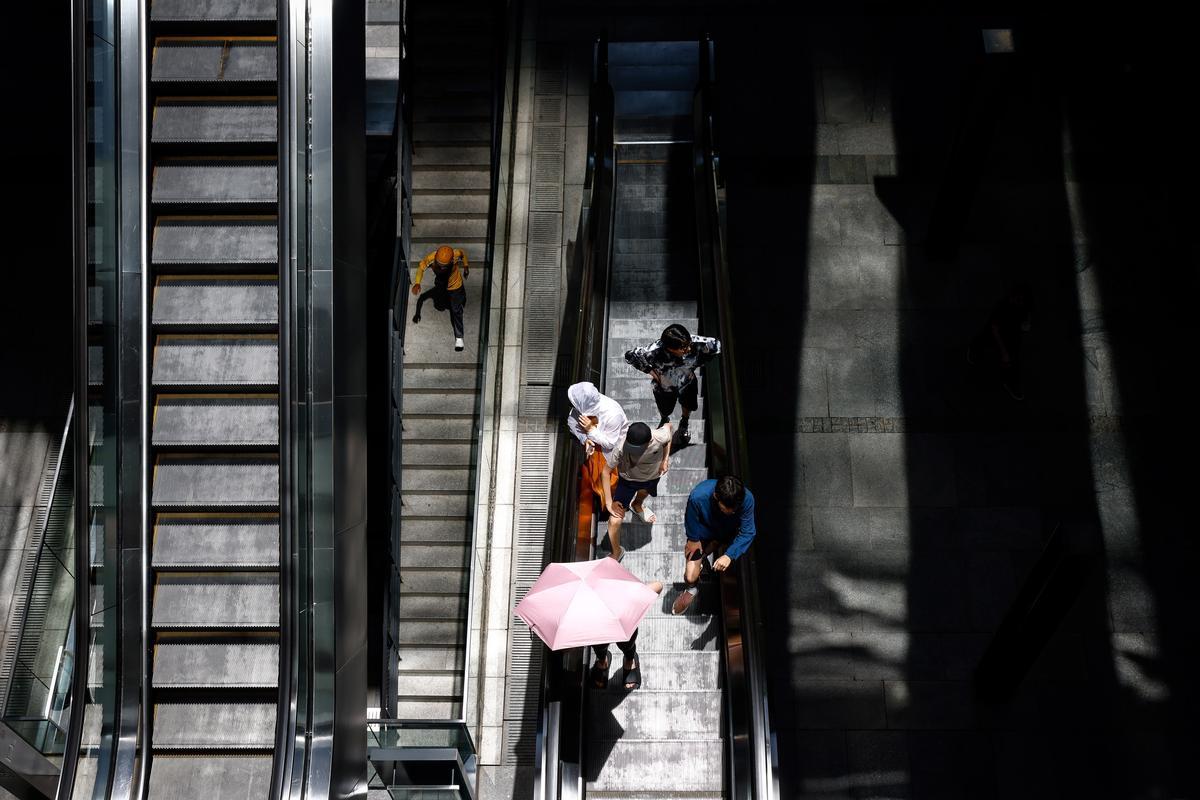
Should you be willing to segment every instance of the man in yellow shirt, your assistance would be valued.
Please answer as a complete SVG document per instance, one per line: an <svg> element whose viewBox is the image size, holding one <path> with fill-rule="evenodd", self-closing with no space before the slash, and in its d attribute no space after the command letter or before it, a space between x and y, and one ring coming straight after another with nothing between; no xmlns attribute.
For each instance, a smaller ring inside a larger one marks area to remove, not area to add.
<svg viewBox="0 0 1200 800"><path fill-rule="evenodd" d="M427 255L419 262L411 291L413 295L419 295L413 319L414 324L419 323L421 318L421 305L432 295L435 308L440 311L449 308L452 327L455 338L455 350L460 352L464 349L463 330L463 311L466 297L464 280L469 274L469 263L464 250L443 245ZM421 283L426 268L431 268L434 275L434 286L422 294Z"/></svg>

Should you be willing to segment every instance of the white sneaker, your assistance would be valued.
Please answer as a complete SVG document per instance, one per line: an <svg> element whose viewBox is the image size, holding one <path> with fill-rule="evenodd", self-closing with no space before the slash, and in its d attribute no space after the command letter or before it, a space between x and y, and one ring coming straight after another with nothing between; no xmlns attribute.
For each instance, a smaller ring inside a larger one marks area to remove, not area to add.
<svg viewBox="0 0 1200 800"><path fill-rule="evenodd" d="M464 341L461 337L455 337L455 351L459 352L463 351L465 346Z"/></svg>

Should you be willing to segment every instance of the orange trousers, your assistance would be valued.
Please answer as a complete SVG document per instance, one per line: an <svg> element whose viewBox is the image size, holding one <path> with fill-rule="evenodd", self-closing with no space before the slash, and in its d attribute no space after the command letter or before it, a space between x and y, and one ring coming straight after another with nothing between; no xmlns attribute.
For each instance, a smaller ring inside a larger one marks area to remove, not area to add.
<svg viewBox="0 0 1200 800"><path fill-rule="evenodd" d="M604 497L603 490L603 472L606 462L598 447L583 465L582 472L583 481L591 486L592 490L599 498L602 506ZM610 490L616 487L617 480L617 474L615 470L611 473Z"/></svg>

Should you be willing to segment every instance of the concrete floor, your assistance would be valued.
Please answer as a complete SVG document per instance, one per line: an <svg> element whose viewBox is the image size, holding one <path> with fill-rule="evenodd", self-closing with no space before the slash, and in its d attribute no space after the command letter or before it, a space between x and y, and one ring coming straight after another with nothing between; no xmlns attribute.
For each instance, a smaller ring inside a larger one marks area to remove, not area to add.
<svg viewBox="0 0 1200 800"><path fill-rule="evenodd" d="M737 352L749 418L769 422L751 437L752 485L760 504L759 553L769 600L772 713L778 727L784 797L1196 797L1190 761L1200 749L1194 725L1195 620L1181 617L1196 551L1175 492L1187 490L1179 465L1195 437L1170 414L1170 394L1183 383L1164 348L1180 349L1159 313L1172 308L1170 268L1150 264L1174 248L1167 240L1149 248L1143 231L1169 228L1149 171L1115 178L1148 137L1132 118L1147 87L1086 62L1072 71L1034 54L1013 72L1011 100L999 117L957 259L934 264L923 247L931 197L947 152L961 77L970 73L953 44L963 33L924 23L823 18L794 25L743 20L728 32L721 62L725 120L745 120L772 107L779 116L771 126L724 125L723 165L728 181L730 259L738 275L755 262L765 271L739 285ZM1093 557L1095 571L1027 678L1007 702L984 704L973 693L972 672L1056 524ZM965 346L1010 285L1030 282L1037 309L1024 343L1026 401L1011 401L994 375L965 363ZM793 75L764 87L760 74Z"/></svg>

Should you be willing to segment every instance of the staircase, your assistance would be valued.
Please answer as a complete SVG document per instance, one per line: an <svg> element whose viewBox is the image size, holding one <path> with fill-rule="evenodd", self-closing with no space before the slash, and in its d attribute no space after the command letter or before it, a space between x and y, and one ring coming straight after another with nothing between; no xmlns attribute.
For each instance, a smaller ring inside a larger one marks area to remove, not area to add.
<svg viewBox="0 0 1200 800"><path fill-rule="evenodd" d="M483 285L490 280L490 264L484 262L491 172L490 161L494 4L465 0L414 3L410 8L413 128L412 264L442 244L464 249L470 262L464 318L465 351L456 353L448 314L424 303L420 325L410 319L416 304L411 302L405 331L400 566L401 574L398 715L408 719L457 719L462 715L471 533L474 505L476 423L483 358L480 335ZM424 288L432 286L432 274L426 274Z"/></svg>

